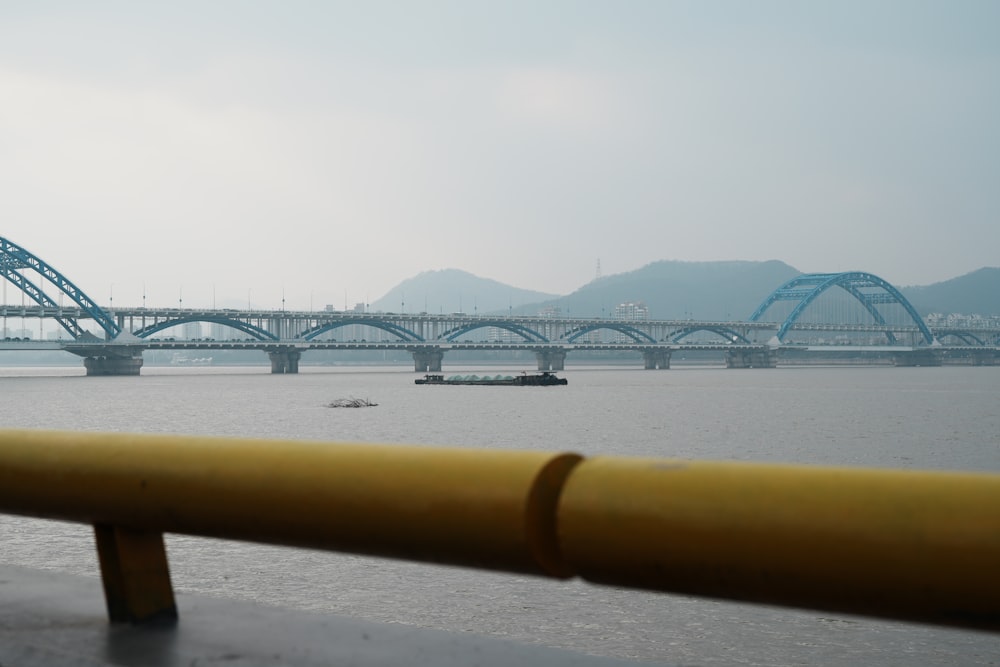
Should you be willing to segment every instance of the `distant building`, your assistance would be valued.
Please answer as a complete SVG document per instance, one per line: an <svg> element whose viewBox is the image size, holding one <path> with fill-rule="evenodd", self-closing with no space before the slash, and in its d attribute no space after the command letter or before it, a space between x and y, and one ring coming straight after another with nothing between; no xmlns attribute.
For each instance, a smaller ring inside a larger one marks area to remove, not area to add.
<svg viewBox="0 0 1000 667"><path fill-rule="evenodd" d="M548 306L538 311L538 316L546 318L558 318L562 317L562 311L560 307L554 306Z"/></svg>
<svg viewBox="0 0 1000 667"><path fill-rule="evenodd" d="M611 319L629 321L645 321L649 319L649 311L647 306L642 302L628 302L619 304L614 308ZM615 343L624 343L632 341L631 337L621 333L617 333L614 338Z"/></svg>
<svg viewBox="0 0 1000 667"><path fill-rule="evenodd" d="M934 327L965 328L973 329L978 328L988 328L1000 325L1000 317L994 316L985 317L979 314L972 314L970 315L959 313L944 314L940 313L931 313L923 319L928 326Z"/></svg>
<svg viewBox="0 0 1000 667"><path fill-rule="evenodd" d="M649 319L649 308L642 302L625 302L617 305L614 309L612 316L613 319L632 321L644 321Z"/></svg>
<svg viewBox="0 0 1000 667"><path fill-rule="evenodd" d="M508 343L519 343L524 341L524 339L521 335L504 328L492 326L487 328L487 339L489 342Z"/></svg>
<svg viewBox="0 0 1000 667"><path fill-rule="evenodd" d="M202 337L202 324L199 322L189 322L182 325L182 338L189 340L198 339Z"/></svg>
<svg viewBox="0 0 1000 667"><path fill-rule="evenodd" d="M216 340L229 340L237 336L237 330L229 326L216 323L212 323L210 326L210 337Z"/></svg>

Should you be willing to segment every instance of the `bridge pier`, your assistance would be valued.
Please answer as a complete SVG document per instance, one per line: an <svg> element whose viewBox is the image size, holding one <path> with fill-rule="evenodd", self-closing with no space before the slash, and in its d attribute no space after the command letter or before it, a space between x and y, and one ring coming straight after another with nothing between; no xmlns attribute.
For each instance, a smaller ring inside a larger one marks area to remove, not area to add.
<svg viewBox="0 0 1000 667"><path fill-rule="evenodd" d="M971 364L975 366L992 366L997 365L997 353L993 350L988 350L986 351L977 351L971 353Z"/></svg>
<svg viewBox="0 0 1000 667"><path fill-rule="evenodd" d="M67 346L65 350L83 358L87 376L138 376L143 363L143 346L122 344L94 345L88 342L77 346Z"/></svg>
<svg viewBox="0 0 1000 667"><path fill-rule="evenodd" d="M413 351L412 355L414 359L414 372L441 372L444 352L440 350L422 350L420 351Z"/></svg>
<svg viewBox="0 0 1000 667"><path fill-rule="evenodd" d="M942 355L936 351L927 349L904 352L900 352L894 353L892 357L893 365L899 367L914 367L921 366L934 367L942 365Z"/></svg>
<svg viewBox="0 0 1000 667"><path fill-rule="evenodd" d="M87 376L138 376L143 363L143 356L139 353L133 356L103 356L85 357L84 362Z"/></svg>
<svg viewBox="0 0 1000 667"><path fill-rule="evenodd" d="M271 374L297 374L299 369L299 361L301 357L301 351L294 349L281 350L267 352L271 362Z"/></svg>
<svg viewBox="0 0 1000 667"><path fill-rule="evenodd" d="M566 351L561 349L553 349L549 350L536 350L537 370L542 371L559 371L564 370Z"/></svg>
<svg viewBox="0 0 1000 667"><path fill-rule="evenodd" d="M670 369L671 350L643 350L644 366L646 370L665 369Z"/></svg>
<svg viewBox="0 0 1000 667"><path fill-rule="evenodd" d="M734 369L745 368L776 368L778 354L776 350L768 348L769 349L756 349L750 350L740 349L727 351L726 360L726 367Z"/></svg>

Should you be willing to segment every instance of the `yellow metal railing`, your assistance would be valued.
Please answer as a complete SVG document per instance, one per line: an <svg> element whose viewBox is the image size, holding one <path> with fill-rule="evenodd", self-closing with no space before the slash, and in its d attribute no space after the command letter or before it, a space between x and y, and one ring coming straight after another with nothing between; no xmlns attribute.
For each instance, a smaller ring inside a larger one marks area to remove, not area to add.
<svg viewBox="0 0 1000 667"><path fill-rule="evenodd" d="M1000 628L1000 475L703 462L615 457L583 458L577 454L290 441L0 430L0 512L84 522L94 525L109 614L113 622L177 616L162 535L170 532L316 548L565 578L576 576L598 583L995 630Z"/></svg>

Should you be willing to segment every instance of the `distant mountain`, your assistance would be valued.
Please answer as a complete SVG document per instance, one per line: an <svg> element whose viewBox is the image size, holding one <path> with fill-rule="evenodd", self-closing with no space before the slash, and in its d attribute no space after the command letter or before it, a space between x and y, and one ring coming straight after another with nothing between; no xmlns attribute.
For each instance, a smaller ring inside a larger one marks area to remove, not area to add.
<svg viewBox="0 0 1000 667"><path fill-rule="evenodd" d="M388 312L430 312L505 313L510 310L517 314L534 315L545 309L558 308L562 314L573 317L609 317L617 304L642 301L648 308L650 317L656 319L746 320L772 291L801 272L780 260L762 261L687 262L679 261L657 261L634 271L599 278L564 296L520 289L454 269L425 272L403 282L372 305L372 309ZM926 286L901 287L900 291L923 316L936 312L989 315L1000 315L1000 268L984 268L960 277Z"/></svg>
<svg viewBox="0 0 1000 667"><path fill-rule="evenodd" d="M773 260L764 262L744 261L689 262L675 261L658 261L634 271L596 279L569 295L525 306L517 312L532 314L543 308L554 306L570 316L610 316L616 305L628 302L642 302L649 308L649 316L654 319L672 319L745 320L772 291L801 272L783 262Z"/></svg>
<svg viewBox="0 0 1000 667"><path fill-rule="evenodd" d="M558 295L512 287L491 279L482 278L461 270L447 269L423 272L404 281L392 289L383 297L371 304L372 310L387 312L421 312L438 313L463 312L470 313L503 312L521 307L525 304L552 299Z"/></svg>
<svg viewBox="0 0 1000 667"><path fill-rule="evenodd" d="M945 281L926 286L903 287L899 290L923 317L931 313L951 314L956 313L995 316L1000 315L1000 268L992 267L985 267L967 274Z"/></svg>

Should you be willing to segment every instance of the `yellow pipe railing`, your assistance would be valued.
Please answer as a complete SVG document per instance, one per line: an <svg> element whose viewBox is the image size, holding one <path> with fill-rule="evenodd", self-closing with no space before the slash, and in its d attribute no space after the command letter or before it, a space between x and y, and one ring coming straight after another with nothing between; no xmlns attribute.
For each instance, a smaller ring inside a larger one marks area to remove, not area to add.
<svg viewBox="0 0 1000 667"><path fill-rule="evenodd" d="M109 615L114 622L177 616L161 534L171 532L307 547L558 577L579 576L598 583L995 630L1000 627L1000 475L702 462L614 457L583 458L577 454L290 441L0 430L0 512L94 524Z"/></svg>

